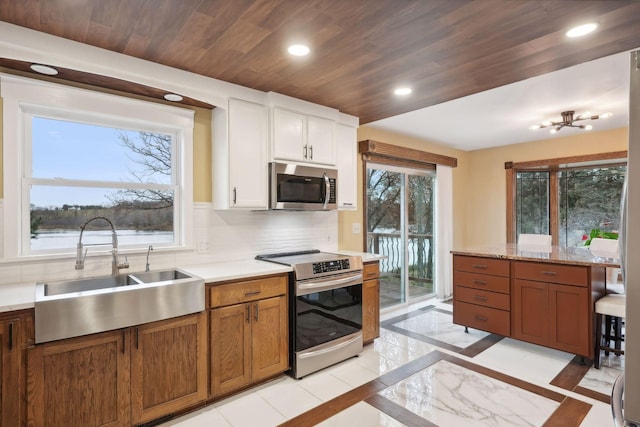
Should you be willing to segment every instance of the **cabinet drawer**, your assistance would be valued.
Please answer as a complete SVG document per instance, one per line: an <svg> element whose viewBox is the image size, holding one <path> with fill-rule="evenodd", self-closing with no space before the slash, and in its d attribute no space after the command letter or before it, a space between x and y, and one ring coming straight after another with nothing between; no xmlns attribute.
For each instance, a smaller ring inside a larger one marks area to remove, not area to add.
<svg viewBox="0 0 640 427"><path fill-rule="evenodd" d="M509 311L510 309L510 294L492 292L476 289L459 286L457 286L454 291L455 295L455 300L484 306Z"/></svg>
<svg viewBox="0 0 640 427"><path fill-rule="evenodd" d="M514 262L514 277L517 279L522 279L542 282L568 284L578 286L588 286L588 267L578 266L573 266L549 263L523 262Z"/></svg>
<svg viewBox="0 0 640 427"><path fill-rule="evenodd" d="M379 277L379 264L378 262L374 262L372 263L368 263L363 265L363 280L367 280L377 278Z"/></svg>
<svg viewBox="0 0 640 427"><path fill-rule="evenodd" d="M504 336L510 336L510 312L476 305L463 302L454 301L453 323L458 324Z"/></svg>
<svg viewBox="0 0 640 427"><path fill-rule="evenodd" d="M286 294L287 290L287 275L277 276L259 279L229 283L220 285L212 285L210 288L209 302L211 307L223 306L261 299Z"/></svg>
<svg viewBox="0 0 640 427"><path fill-rule="evenodd" d="M458 271L454 271L454 286L462 286L496 292L500 292L506 294L510 294L510 288L509 277L503 277Z"/></svg>
<svg viewBox="0 0 640 427"><path fill-rule="evenodd" d="M510 272L509 265L509 260L463 256L455 255L453 262L454 270L480 273L484 274L508 277Z"/></svg>

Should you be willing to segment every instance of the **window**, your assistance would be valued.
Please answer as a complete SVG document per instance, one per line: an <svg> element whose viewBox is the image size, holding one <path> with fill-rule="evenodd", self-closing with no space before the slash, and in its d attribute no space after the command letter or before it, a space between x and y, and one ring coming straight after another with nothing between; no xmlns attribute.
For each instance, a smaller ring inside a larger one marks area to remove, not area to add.
<svg viewBox="0 0 640 427"><path fill-rule="evenodd" d="M570 247L582 245L592 231L597 229L606 232L615 232L619 230L620 204L623 184L627 166L622 160L627 156L624 152L582 157L582 163L569 158L548 160L548 165L541 166L545 161L507 165L508 180L513 178L512 191L508 191L508 197L514 198L506 204L514 210L513 216L508 212L507 218L512 218L508 235L515 243L520 233L551 234L555 245Z"/></svg>
<svg viewBox="0 0 640 427"><path fill-rule="evenodd" d="M119 247L134 249L149 245L171 247L187 246L191 236L185 224L190 223L192 192L191 171L192 154L193 111L32 80L2 76L4 140L15 140L18 144L5 145L5 179L15 181L15 186L5 186L5 255L23 256L50 253L74 253L79 237L81 225L91 218L98 216L109 218L117 230ZM83 244L111 244L111 231L106 221L94 221L83 233Z"/></svg>

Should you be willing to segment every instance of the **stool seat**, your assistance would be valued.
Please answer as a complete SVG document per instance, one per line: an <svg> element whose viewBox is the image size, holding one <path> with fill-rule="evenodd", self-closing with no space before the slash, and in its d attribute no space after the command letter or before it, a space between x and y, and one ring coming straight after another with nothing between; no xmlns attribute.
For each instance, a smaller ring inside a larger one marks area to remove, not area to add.
<svg viewBox="0 0 640 427"><path fill-rule="evenodd" d="M596 301L595 308L596 313L604 315L612 316L621 318L625 318L625 304L626 298L624 294L607 294L601 298Z"/></svg>

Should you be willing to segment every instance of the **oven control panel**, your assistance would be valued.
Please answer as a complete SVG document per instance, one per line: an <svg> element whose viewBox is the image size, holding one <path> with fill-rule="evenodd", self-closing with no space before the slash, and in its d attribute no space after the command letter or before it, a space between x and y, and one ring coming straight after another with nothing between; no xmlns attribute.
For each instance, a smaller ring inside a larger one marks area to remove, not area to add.
<svg viewBox="0 0 640 427"><path fill-rule="evenodd" d="M350 266L349 259L339 259L337 260L325 261L313 263L313 274L318 274L338 271L345 270L349 270Z"/></svg>

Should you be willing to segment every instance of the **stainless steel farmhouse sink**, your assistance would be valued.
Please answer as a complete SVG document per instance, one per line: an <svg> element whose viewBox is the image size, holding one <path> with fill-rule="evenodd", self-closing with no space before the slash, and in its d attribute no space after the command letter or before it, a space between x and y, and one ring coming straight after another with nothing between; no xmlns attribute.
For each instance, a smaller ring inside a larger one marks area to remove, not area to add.
<svg viewBox="0 0 640 427"><path fill-rule="evenodd" d="M36 288L35 311L35 341L39 343L116 329L203 311L205 298L204 280L178 269L163 270L51 282L37 283Z"/></svg>

